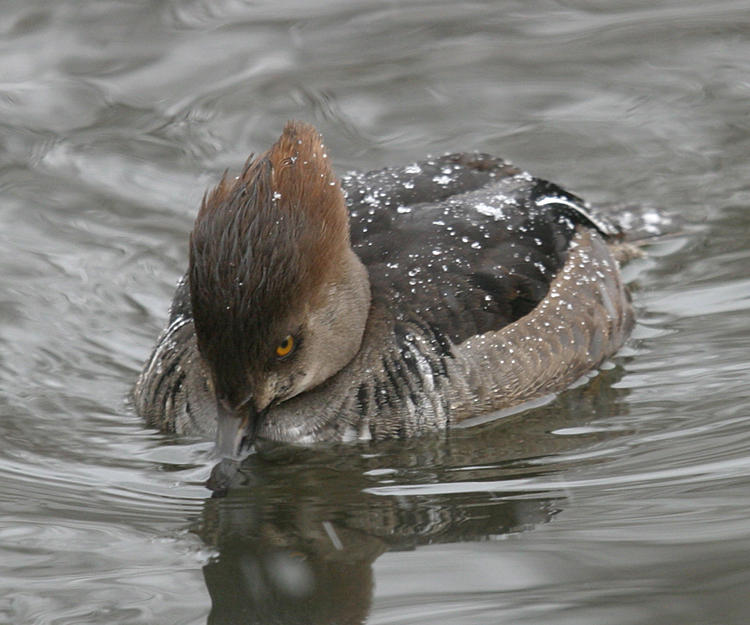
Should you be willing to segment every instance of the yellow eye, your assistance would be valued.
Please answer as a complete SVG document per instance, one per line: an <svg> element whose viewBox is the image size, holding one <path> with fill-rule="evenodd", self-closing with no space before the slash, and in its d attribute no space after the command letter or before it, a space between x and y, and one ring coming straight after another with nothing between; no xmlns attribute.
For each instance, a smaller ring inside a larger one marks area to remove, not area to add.
<svg viewBox="0 0 750 625"><path fill-rule="evenodd" d="M292 351L294 347L295 343L294 339L292 335L287 335L283 340L276 348L275 352L278 358L283 358L289 355Z"/></svg>

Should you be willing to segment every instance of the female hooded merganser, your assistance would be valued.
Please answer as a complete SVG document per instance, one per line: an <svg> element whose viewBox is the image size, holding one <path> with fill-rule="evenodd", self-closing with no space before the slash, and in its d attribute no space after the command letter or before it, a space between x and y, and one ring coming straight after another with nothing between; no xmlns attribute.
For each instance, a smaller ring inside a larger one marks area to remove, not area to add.
<svg viewBox="0 0 750 625"><path fill-rule="evenodd" d="M561 390L616 352L630 333L634 315L613 252L617 230L589 213L582 201L554 184L535 178L500 159L480 154L453 154L399 168L345 176L341 184L334 175L319 133L309 125L291 121L270 150L247 164L238 178L224 178L205 196L190 238L189 267L175 294L168 323L137 382L134 395L137 411L161 430L216 437L219 453L235 458L257 438L293 442L365 440L407 436L446 427L471 417Z"/></svg>

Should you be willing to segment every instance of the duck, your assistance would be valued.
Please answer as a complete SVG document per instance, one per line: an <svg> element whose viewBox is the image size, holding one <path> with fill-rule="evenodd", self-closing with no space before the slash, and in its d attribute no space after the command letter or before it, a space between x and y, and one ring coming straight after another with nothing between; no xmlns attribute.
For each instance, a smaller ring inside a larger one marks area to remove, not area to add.
<svg viewBox="0 0 750 625"><path fill-rule="evenodd" d="M217 453L224 458L241 458L263 441L303 445L402 438L453 428L465 421L559 392L596 369L620 349L635 323L630 294L620 274L622 231L592 210L581 198L502 159L482 153L454 153L366 173L335 174L321 135L312 125L291 120L268 151L248 160L237 177L226 174L203 198L189 240L189 266L176 288L166 325L133 387L135 411L150 425L166 432L214 440Z"/></svg>

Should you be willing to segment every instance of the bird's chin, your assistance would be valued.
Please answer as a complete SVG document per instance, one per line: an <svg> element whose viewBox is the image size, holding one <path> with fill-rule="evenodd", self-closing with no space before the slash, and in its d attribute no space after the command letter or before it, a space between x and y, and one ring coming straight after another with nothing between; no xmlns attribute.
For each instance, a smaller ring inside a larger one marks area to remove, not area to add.
<svg viewBox="0 0 750 625"><path fill-rule="evenodd" d="M262 445L267 446L280 443L290 443L302 445L307 445L321 441L320 429L315 427L317 420L312 414L306 419L290 418L286 415L278 419L276 414L263 422L257 432L256 445Z"/></svg>

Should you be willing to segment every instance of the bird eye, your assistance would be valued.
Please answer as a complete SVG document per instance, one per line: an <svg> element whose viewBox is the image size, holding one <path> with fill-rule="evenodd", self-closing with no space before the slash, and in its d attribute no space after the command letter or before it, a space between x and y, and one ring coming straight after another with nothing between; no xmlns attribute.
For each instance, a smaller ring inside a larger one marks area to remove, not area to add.
<svg viewBox="0 0 750 625"><path fill-rule="evenodd" d="M278 358L284 358L288 356L293 350L295 345L295 341L293 335L287 335L280 344L278 344L275 351Z"/></svg>

